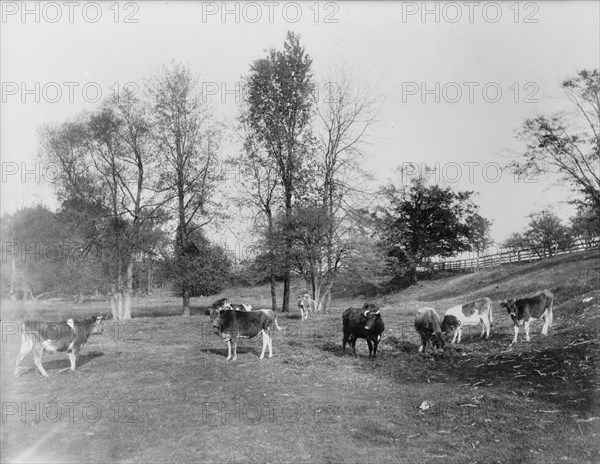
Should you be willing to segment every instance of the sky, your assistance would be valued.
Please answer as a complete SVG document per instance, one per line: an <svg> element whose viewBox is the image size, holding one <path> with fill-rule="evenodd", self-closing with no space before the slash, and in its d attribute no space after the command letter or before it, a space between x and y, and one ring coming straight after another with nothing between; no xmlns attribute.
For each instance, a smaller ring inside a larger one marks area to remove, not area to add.
<svg viewBox="0 0 600 464"><path fill-rule="evenodd" d="M58 124L100 104L101 99L125 87L136 89L173 60L187 65L197 76L218 117L231 127L235 122L241 77L248 74L250 64L272 48L281 48L288 30L296 32L312 59L315 78L324 83L330 71L343 68L381 97L380 119L363 147L365 168L373 174L375 186L391 181L398 184L424 172L426 166L438 168L429 178L457 189L476 191L481 215L493 221L491 237L498 242L526 227L529 215L548 207L566 221L574 212L571 192L565 183L550 177L518 179L504 167L523 150L515 135L525 118L571 110L560 83L583 69L600 67L599 2L222 2L1 2L0 71L2 86L0 153L2 163L1 214L40 202L54 208L58 205L48 181L52 179L52 167L39 163L37 129L44 124ZM235 156L239 143L231 131L222 156ZM325 99L328 87L321 83L319 93ZM404 166L404 177L396 168Z"/></svg>

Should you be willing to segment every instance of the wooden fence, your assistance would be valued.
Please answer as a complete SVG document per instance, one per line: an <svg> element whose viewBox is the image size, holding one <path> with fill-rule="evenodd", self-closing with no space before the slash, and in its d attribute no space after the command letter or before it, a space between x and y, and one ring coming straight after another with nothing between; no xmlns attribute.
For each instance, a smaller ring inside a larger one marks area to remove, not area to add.
<svg viewBox="0 0 600 464"><path fill-rule="evenodd" d="M549 257L550 255L542 250L528 249L521 249L517 250L508 250L493 254L464 259L434 262L429 262L427 265L430 270L457 270L474 271L479 269L493 267L509 263L529 262ZM574 241L571 247L553 252L550 256L556 256L575 252L600 249L600 237L592 239L578 239Z"/></svg>

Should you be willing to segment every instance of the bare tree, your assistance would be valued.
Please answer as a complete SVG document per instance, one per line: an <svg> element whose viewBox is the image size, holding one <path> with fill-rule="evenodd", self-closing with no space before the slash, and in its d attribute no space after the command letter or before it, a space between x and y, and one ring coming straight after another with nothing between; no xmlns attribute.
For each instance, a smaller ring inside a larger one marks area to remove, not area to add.
<svg viewBox="0 0 600 464"><path fill-rule="evenodd" d="M328 93L317 106L317 157L320 169L321 193L321 210L327 219L323 222L326 228L324 235L323 261L313 273L313 278L315 282L313 299L318 302L318 308L327 310L330 304L332 287L343 263L344 254L350 255L355 241L360 208L365 206L365 197L369 198L362 189L364 179L369 177L362 167L362 151L369 131L377 120L380 101L368 86L358 84L350 73L340 70L333 74L324 87L328 89Z"/></svg>
<svg viewBox="0 0 600 464"><path fill-rule="evenodd" d="M190 316L190 302L191 274L187 272L193 258L192 233L212 222L218 213L218 207L214 193L221 177L219 170L217 155L222 130L216 122L210 109L203 101L198 88L198 81L186 67L174 63L170 68L164 67L162 74L150 81L149 92L153 122L152 132L163 166L161 187L171 190L175 199L175 209L177 220L175 247L175 254L178 265L177 278L182 289L183 307L183 315Z"/></svg>

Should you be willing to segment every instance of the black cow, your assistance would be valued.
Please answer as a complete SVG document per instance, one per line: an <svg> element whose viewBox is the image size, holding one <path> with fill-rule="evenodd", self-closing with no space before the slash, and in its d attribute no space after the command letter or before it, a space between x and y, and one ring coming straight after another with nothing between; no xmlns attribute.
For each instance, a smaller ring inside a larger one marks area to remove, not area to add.
<svg viewBox="0 0 600 464"><path fill-rule="evenodd" d="M379 309L376 305L365 303L362 309L352 307L345 310L342 316L343 326L343 352L345 355L345 347L348 342L352 348L354 355L357 356L355 346L357 338L362 338L366 339L369 350L369 358L375 358L378 345L385 327Z"/></svg>
<svg viewBox="0 0 600 464"><path fill-rule="evenodd" d="M531 320L543 318L544 324L541 332L544 337L553 321L553 304L554 296L549 290L544 290L527 297L502 301L501 306L506 308L513 321L514 327L514 337L511 345L517 342L519 327L524 325L526 334L526 341L530 341L529 326Z"/></svg>
<svg viewBox="0 0 600 464"><path fill-rule="evenodd" d="M48 374L42 365L41 360L44 351L49 353L68 352L72 371L76 371L76 356L88 340L89 336L103 333L102 317L93 316L82 321L70 319L64 322L51 322L25 321L22 326L23 332L21 348L16 360L15 375L19 376L19 364L30 351L34 350L33 357L34 363L43 376L48 377Z"/></svg>
<svg viewBox="0 0 600 464"><path fill-rule="evenodd" d="M440 318L434 308L422 308L417 311L414 324L417 331L421 337L422 343L419 348L419 352L423 352L427 350L427 346L432 344L439 349L443 349L444 345L440 323Z"/></svg>
<svg viewBox="0 0 600 464"><path fill-rule="evenodd" d="M227 360L236 360L237 356L237 346L238 338L253 338L262 333L263 346L260 359L263 359L265 351L268 345L269 351L269 358L273 357L272 350L272 338L271 333L274 325L279 331L283 329L278 326L275 313L269 309L264 309L253 311L235 311L224 309L217 309L213 308L210 312L210 319L216 331L227 344L228 348L228 353ZM232 355L232 343L233 345L233 358Z"/></svg>

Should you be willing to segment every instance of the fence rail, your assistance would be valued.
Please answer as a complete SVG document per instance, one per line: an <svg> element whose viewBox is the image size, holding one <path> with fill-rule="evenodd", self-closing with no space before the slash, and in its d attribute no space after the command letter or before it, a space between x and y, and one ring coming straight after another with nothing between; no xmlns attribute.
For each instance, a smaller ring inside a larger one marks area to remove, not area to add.
<svg viewBox="0 0 600 464"><path fill-rule="evenodd" d="M590 239L577 239L568 249L557 250L551 254L543 250L528 249L508 250L494 254L465 259L452 260L428 263L428 268L435 271L440 270L476 270L484 268L495 267L503 264L512 263L529 262L538 260L553 256L557 256L576 252L600 249L600 237Z"/></svg>

